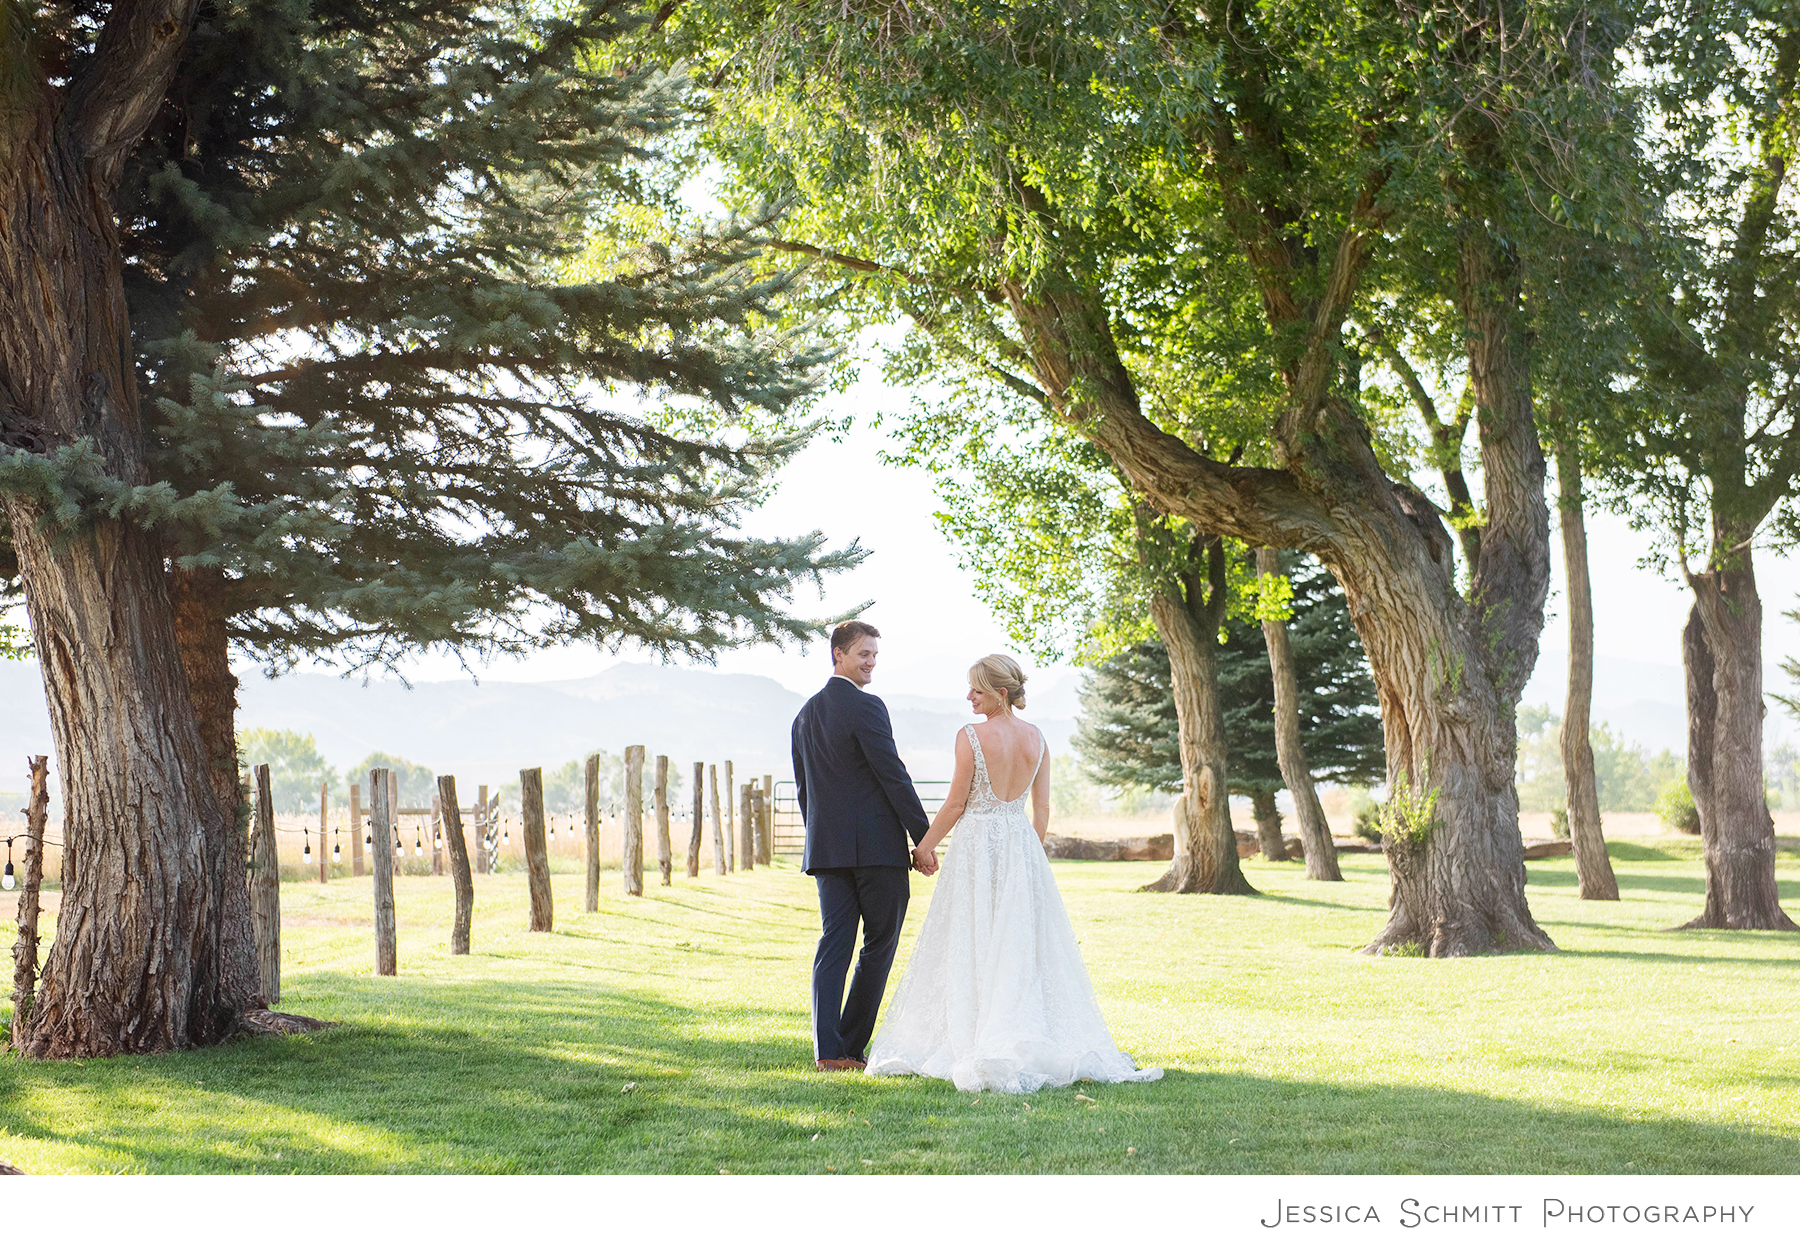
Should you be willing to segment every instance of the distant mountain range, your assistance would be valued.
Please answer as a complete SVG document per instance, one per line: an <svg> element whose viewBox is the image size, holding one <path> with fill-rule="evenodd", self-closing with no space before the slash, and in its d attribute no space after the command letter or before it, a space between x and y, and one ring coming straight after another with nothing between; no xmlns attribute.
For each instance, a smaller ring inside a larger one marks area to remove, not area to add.
<svg viewBox="0 0 1800 1252"><path fill-rule="evenodd" d="M457 777L462 786L514 782L521 767L552 767L600 748L619 753L628 744L644 744L650 757L665 752L686 769L692 762L733 760L740 778L753 774L789 775L789 726L808 693L795 693L766 677L622 662L590 678L540 682L369 682L301 672L270 681L257 673L241 676L239 728L289 729L314 735L322 754L340 773L375 751L386 751ZM971 717L962 700L886 693L872 686L888 703L900 752L916 779L948 779L954 735ZM5 772L12 765L22 779L25 755L49 751L49 726L36 665L13 662L0 666L0 793L13 791ZM1028 714L1045 731L1052 753L1065 753L1074 728L1075 692L1052 688L1034 694Z"/></svg>
<svg viewBox="0 0 1800 1252"><path fill-rule="evenodd" d="M585 678L541 682L445 681L401 685L296 672L275 680L246 674L240 689L240 728L290 729L314 735L324 756L341 772L375 751L390 752L476 785L515 782L519 768L556 765L600 748L615 751L640 742L652 757L665 752L685 768L694 761L734 760L740 774L788 776L788 733L793 716L810 693L796 693L763 676L627 662ZM1593 719L1651 751L1685 752L1684 681L1679 667L1597 657ZM878 681L872 689L887 701L902 757L919 780L949 777L955 731L971 718L961 699L883 692ZM21 790L26 755L49 751L49 725L36 664L0 662L0 794ZM1073 677L1032 693L1027 715L1044 729L1053 753L1067 752L1079 706ZM1567 664L1566 653L1546 650L1522 700L1561 710ZM1772 707L1767 735L1771 743L1794 733Z"/></svg>

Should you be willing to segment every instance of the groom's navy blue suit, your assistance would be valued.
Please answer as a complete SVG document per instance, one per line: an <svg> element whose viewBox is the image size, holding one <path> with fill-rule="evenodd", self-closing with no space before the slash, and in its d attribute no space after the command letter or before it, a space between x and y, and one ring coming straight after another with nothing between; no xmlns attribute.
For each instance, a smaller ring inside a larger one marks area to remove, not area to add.
<svg viewBox="0 0 1800 1252"><path fill-rule="evenodd" d="M923 838L930 824L907 772L898 756L885 703L837 674L803 707L792 727L792 751L798 803L805 822L804 871L814 876L819 892L823 930L814 963L812 997L816 1060L865 1056L909 901L910 835L915 843ZM847 997L843 987L860 921L864 941Z"/></svg>

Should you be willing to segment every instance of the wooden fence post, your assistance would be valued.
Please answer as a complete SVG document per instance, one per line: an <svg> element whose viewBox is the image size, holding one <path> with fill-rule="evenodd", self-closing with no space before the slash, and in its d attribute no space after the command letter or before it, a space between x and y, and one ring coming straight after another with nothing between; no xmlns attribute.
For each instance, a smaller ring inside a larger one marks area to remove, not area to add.
<svg viewBox="0 0 1800 1252"><path fill-rule="evenodd" d="M493 835L487 798L487 787L484 783L478 790L476 831L478 848L476 863L476 872L486 874L490 872L490 857L488 844Z"/></svg>
<svg viewBox="0 0 1800 1252"><path fill-rule="evenodd" d="M38 964L40 897L43 869L43 853L48 801L47 756L29 757L30 797L26 811L26 845L23 851L17 917L17 940L13 948L14 970L12 1041L14 1049L23 1051L27 1029L32 1013Z"/></svg>
<svg viewBox="0 0 1800 1252"><path fill-rule="evenodd" d="M373 885L377 975L391 976L397 974L397 946L395 906L393 884L393 820L390 802L389 769L371 769L370 774L370 844Z"/></svg>
<svg viewBox="0 0 1800 1252"><path fill-rule="evenodd" d="M623 871L625 888L631 895L642 896L644 892L643 873L643 799L642 774L645 752L643 745L632 745L625 749L625 792L623 806Z"/></svg>
<svg viewBox="0 0 1800 1252"><path fill-rule="evenodd" d="M434 875L442 876L445 871L445 861L443 845L443 813L440 795L435 789L431 801L431 808L429 830L433 837L432 858L432 870Z"/></svg>
<svg viewBox="0 0 1800 1252"><path fill-rule="evenodd" d="M440 776L437 780L437 799L444 817L444 835L448 848L451 872L454 882L456 905L450 944L451 955L469 955L473 900L473 891L470 864L454 776Z"/></svg>
<svg viewBox="0 0 1800 1252"><path fill-rule="evenodd" d="M691 831L688 850L687 873L690 878L698 877L700 856L703 837L704 791L705 766L703 762L695 761L693 768Z"/></svg>
<svg viewBox="0 0 1800 1252"><path fill-rule="evenodd" d="M724 764L724 824L728 853L728 869L734 873L737 869L737 858L738 848L736 814L734 808L736 798L733 775L734 763L728 760Z"/></svg>
<svg viewBox="0 0 1800 1252"><path fill-rule="evenodd" d="M325 846L329 821L329 784L321 782L319 811L321 832L320 843L317 852L318 858L319 880L322 884L329 882L329 854Z"/></svg>
<svg viewBox="0 0 1800 1252"><path fill-rule="evenodd" d="M253 921L263 997L270 1006L280 1000L280 877L269 765L256 765L254 772L256 795L254 814L256 824L252 883Z"/></svg>
<svg viewBox="0 0 1800 1252"><path fill-rule="evenodd" d="M553 906L547 852L541 767L520 771L523 837L529 877L531 932L550 932L553 927Z"/></svg>
<svg viewBox="0 0 1800 1252"><path fill-rule="evenodd" d="M754 869L753 830L751 819L754 783L746 782L740 786L738 796L739 823L738 844L738 864L741 869L748 872Z"/></svg>
<svg viewBox="0 0 1800 1252"><path fill-rule="evenodd" d="M361 795L361 788L359 784L353 784L350 788L350 818L352 845L352 876L357 877L364 875L364 867Z"/></svg>
<svg viewBox="0 0 1800 1252"><path fill-rule="evenodd" d="M672 884L672 853L669 797L668 792L670 759L665 755L659 755L656 759L656 776L654 798L657 826L657 848L661 882L664 887Z"/></svg>
<svg viewBox="0 0 1800 1252"><path fill-rule="evenodd" d="M586 845L584 910L591 913L598 911L599 885L600 800L599 753L587 756L585 763L585 811Z"/></svg>
<svg viewBox="0 0 1800 1252"><path fill-rule="evenodd" d="M723 875L729 872L720 802L718 767L713 765L708 767L713 850L716 874Z"/></svg>
<svg viewBox="0 0 1800 1252"><path fill-rule="evenodd" d="M759 815L760 819L758 854L759 862L765 865L772 864L773 825L774 809L773 775L765 774L762 779L762 804Z"/></svg>

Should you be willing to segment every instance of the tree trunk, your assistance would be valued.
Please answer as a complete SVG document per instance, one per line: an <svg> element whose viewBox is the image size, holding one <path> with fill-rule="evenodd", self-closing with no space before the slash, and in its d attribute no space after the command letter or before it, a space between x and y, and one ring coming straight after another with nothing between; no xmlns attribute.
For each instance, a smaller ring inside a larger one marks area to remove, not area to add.
<svg viewBox="0 0 1800 1252"><path fill-rule="evenodd" d="M1266 620L1261 622L1273 677L1274 706L1273 717L1278 764L1284 783L1294 800L1308 879L1325 881L1343 881L1335 846L1312 776L1299 725L1298 681L1286 621ZM1275 548L1257 548L1258 577L1280 574Z"/></svg>
<svg viewBox="0 0 1800 1252"><path fill-rule="evenodd" d="M1289 859L1274 791L1266 789L1260 789L1252 794L1253 812L1257 829L1260 855L1267 861L1284 861Z"/></svg>
<svg viewBox="0 0 1800 1252"><path fill-rule="evenodd" d="M1198 607L1205 617L1196 616L1197 587L1190 584L1183 599L1159 592L1151 597L1152 617L1169 653L1183 775L1183 802L1175 811L1184 817L1175 833L1176 850L1168 872L1143 890L1219 894L1257 894L1242 873L1230 820L1226 746L1217 685L1216 635L1224 604L1224 558L1222 544L1216 538L1207 545L1211 599ZM1190 571L1189 584L1198 583L1197 571Z"/></svg>
<svg viewBox="0 0 1800 1252"><path fill-rule="evenodd" d="M1583 493L1579 450L1565 445L1557 448L1560 523L1565 567L1569 621L1569 668L1564 717L1560 737L1572 847L1577 869L1580 899L1619 900L1618 888L1603 835L1590 733L1590 715L1593 679L1593 613L1586 544Z"/></svg>
<svg viewBox="0 0 1800 1252"><path fill-rule="evenodd" d="M455 910L450 945L451 955L467 955L470 951L473 893L471 868L454 776L439 776L437 782L455 891Z"/></svg>
<svg viewBox="0 0 1800 1252"><path fill-rule="evenodd" d="M1688 697L1688 779L1700 820L1706 871L1705 909L1686 927L1791 931L1797 926L1781 907L1776 877L1774 828L1764 789L1763 762L1762 608L1755 581L1751 549L1725 537L1716 546L1727 553L1725 568L1710 568L1689 579L1697 599L1682 637Z"/></svg>
<svg viewBox="0 0 1800 1252"><path fill-rule="evenodd" d="M101 515L53 525L36 498L13 494L5 501L33 632L40 654L63 790L66 871L61 915L27 1029L26 1051L37 1057L98 1056L189 1047L223 1039L253 1002L233 976L235 955L221 931L227 874L243 880L242 864L220 865L234 819L215 794L176 642L161 548L135 521ZM37 59L18 56L17 31L5 31L8 66L0 93L0 436L10 448L52 453L85 439L109 477L126 485L144 482L141 428L113 196L125 155L154 116L192 24L193 0L145 0L111 6L92 58L66 84L43 81Z"/></svg>

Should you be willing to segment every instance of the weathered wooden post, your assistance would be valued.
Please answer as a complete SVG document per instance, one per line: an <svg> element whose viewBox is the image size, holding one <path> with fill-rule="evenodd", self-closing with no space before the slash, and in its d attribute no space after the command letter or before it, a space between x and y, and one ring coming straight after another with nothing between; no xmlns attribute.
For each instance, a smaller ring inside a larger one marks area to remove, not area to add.
<svg viewBox="0 0 1800 1252"><path fill-rule="evenodd" d="M772 775L765 774L762 779L762 803L760 811L759 862L766 865L772 864L773 842L773 823L775 806Z"/></svg>
<svg viewBox="0 0 1800 1252"><path fill-rule="evenodd" d="M430 824L429 831L433 837L432 858L432 870L434 875L442 876L445 871L445 862L443 844L443 834L441 794L434 791L431 802Z"/></svg>
<svg viewBox="0 0 1800 1252"><path fill-rule="evenodd" d="M361 788L359 784L352 784L349 797L352 850L352 877L363 876L364 867L361 795Z"/></svg>
<svg viewBox="0 0 1800 1252"><path fill-rule="evenodd" d="M473 899L472 876L454 776L440 776L437 780L437 798L444 816L444 837L448 847L451 873L454 881L456 904L450 943L451 955L469 954Z"/></svg>
<svg viewBox="0 0 1800 1252"><path fill-rule="evenodd" d="M599 885L600 800L599 753L587 756L585 763L585 799L586 863L584 909L589 913L598 911Z"/></svg>
<svg viewBox="0 0 1800 1252"><path fill-rule="evenodd" d="M252 883L253 923L263 995L270 1006L280 1000L280 879L269 765L255 766L255 830Z"/></svg>
<svg viewBox="0 0 1800 1252"><path fill-rule="evenodd" d="M14 968L12 1039L14 1049L21 1049L33 1007L38 966L38 928L48 796L46 756L29 757L30 797L26 811L26 831L19 882L20 894L17 909L17 940L13 948Z"/></svg>
<svg viewBox="0 0 1800 1252"><path fill-rule="evenodd" d="M643 874L643 807L642 774L645 752L643 745L631 745L625 751L625 793L623 807L624 830L623 835L623 872L625 889L632 895L642 896L644 891Z"/></svg>
<svg viewBox="0 0 1800 1252"><path fill-rule="evenodd" d="M703 839L704 796L705 767L703 762L695 761L693 768L691 830L687 862L687 873L690 878L698 877L701 847Z"/></svg>
<svg viewBox="0 0 1800 1252"><path fill-rule="evenodd" d="M754 867L753 829L751 819L753 804L754 782L741 784L738 795L739 824L738 843L738 864L746 872L752 871Z"/></svg>
<svg viewBox="0 0 1800 1252"><path fill-rule="evenodd" d="M669 757L660 754L656 759L656 777L654 799L657 824L657 843L658 861L662 885L669 886L672 881L672 854L669 797L668 793L669 775Z"/></svg>
<svg viewBox="0 0 1800 1252"><path fill-rule="evenodd" d="M529 877L531 932L550 932L553 927L553 907L547 850L541 768L532 768L520 771L523 837Z"/></svg>
<svg viewBox="0 0 1800 1252"><path fill-rule="evenodd" d="M716 874L723 875L729 871L720 801L718 767L714 765L708 767L713 850Z"/></svg>
<svg viewBox="0 0 1800 1252"><path fill-rule="evenodd" d="M370 772L370 847L372 864L377 975L397 975L397 945L395 905L393 883L393 855L392 812L390 802L390 770L373 768Z"/></svg>
<svg viewBox="0 0 1800 1252"><path fill-rule="evenodd" d="M737 853L738 849L736 815L734 808L736 797L733 778L734 762L727 760L724 764L724 824L728 853L728 869L734 873L737 869Z"/></svg>
<svg viewBox="0 0 1800 1252"><path fill-rule="evenodd" d="M325 846L329 824L329 784L321 782L319 816L321 833L318 854L319 881L323 884L329 882L329 853Z"/></svg>
<svg viewBox="0 0 1800 1252"><path fill-rule="evenodd" d="M487 796L489 791L484 783L478 790L476 831L477 841L476 872L486 874L490 872L490 863L488 843L493 836Z"/></svg>

